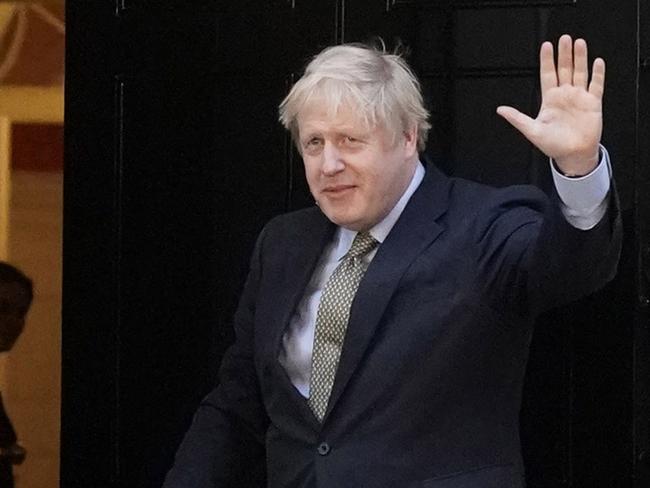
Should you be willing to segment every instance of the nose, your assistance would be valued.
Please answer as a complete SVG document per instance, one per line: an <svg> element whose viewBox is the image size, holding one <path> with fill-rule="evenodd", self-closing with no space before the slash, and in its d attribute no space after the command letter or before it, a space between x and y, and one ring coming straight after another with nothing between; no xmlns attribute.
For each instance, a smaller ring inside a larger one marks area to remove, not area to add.
<svg viewBox="0 0 650 488"><path fill-rule="evenodd" d="M343 170L345 166L340 151L335 145L328 142L325 142L322 155L323 155L321 171L325 176L331 176Z"/></svg>

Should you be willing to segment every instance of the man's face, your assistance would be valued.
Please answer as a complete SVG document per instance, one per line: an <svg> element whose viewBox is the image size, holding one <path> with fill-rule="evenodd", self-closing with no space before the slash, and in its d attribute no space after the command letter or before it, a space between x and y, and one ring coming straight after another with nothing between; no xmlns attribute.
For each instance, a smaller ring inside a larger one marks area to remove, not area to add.
<svg viewBox="0 0 650 488"><path fill-rule="evenodd" d="M299 141L310 191L324 214L337 225L356 231L367 230L382 220L394 206L407 187L413 175L417 163L416 128L394 139L381 125L368 128L352 109L343 105L335 115L328 114L327 107L324 103L314 102L298 115Z"/></svg>
<svg viewBox="0 0 650 488"><path fill-rule="evenodd" d="M24 329L27 298L24 290L18 283L0 283L0 352L5 352L10 350Z"/></svg>

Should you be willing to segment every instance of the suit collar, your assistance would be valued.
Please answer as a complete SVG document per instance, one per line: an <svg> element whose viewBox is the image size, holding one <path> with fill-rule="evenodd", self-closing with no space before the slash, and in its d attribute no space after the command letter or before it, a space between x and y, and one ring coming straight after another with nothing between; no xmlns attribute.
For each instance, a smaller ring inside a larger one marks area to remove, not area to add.
<svg viewBox="0 0 650 488"><path fill-rule="evenodd" d="M288 408L293 409L292 415L302 419L315 432L320 429L320 424L309 407L306 400L293 385L284 368L278 359L280 353L283 335L305 291L325 247L332 239L336 228L317 207L308 210L300 226L295 220L293 225L286 228L284 234L287 238L286 258L283 262L284 272L278 274L277 293L275 300L277 304L276 312L269 319L271 334L268 344L270 358L272 362L275 379L278 385L279 393L286 396Z"/></svg>
<svg viewBox="0 0 650 488"><path fill-rule="evenodd" d="M378 223L369 230L370 233L380 244L383 243L396 223L424 178L425 172L424 168L420 162L417 162L413 175L409 184L397 202L387 215Z"/></svg>
<svg viewBox="0 0 650 488"><path fill-rule="evenodd" d="M377 240L379 244L383 243L404 210L410 199L420 185L424 177L425 173L423 165L418 161L414 173L409 184L404 192L397 202L387 215L378 223L371 228L368 232ZM335 242L335 248L334 255L337 261L343 258L350 248L358 232L341 227L338 228L334 238Z"/></svg>
<svg viewBox="0 0 650 488"><path fill-rule="evenodd" d="M336 228L318 208L308 209L311 214L306 220L305 226L297 225L287 229L287 242L292 244L286 247L287 258L285 262L285 272L277 278L284 278L278 285L278 305L281 311L277 325L273 342L275 349L274 357L278 357L283 333L306 289L325 246L332 240Z"/></svg>
<svg viewBox="0 0 650 488"><path fill-rule="evenodd" d="M380 246L361 283L351 309L349 323L335 382L325 419L333 408L362 359L389 302L402 276L410 264L444 229L435 221L446 211L449 181L439 170L429 164L423 180L385 240ZM294 243L287 247L286 273L280 273L277 291L278 313L272 321L272 337L268 344L271 348L270 353L275 364L276 380L281 383L280 388L288 394L297 409L295 413L301 416L316 431L320 429L321 425L310 410L306 401L295 388L278 360L282 337L300 300L326 245L331 241L337 228L315 207L309 210L304 225L295 225L286 229L287 242Z"/></svg>
<svg viewBox="0 0 650 488"><path fill-rule="evenodd" d="M402 276L414 259L426 249L443 231L443 227L436 222L446 210L448 204L449 180L433 166L428 166L423 182L413 195L400 217L375 256L362 280L352 305L348 326L336 377L325 420L333 408L362 359L389 302Z"/></svg>

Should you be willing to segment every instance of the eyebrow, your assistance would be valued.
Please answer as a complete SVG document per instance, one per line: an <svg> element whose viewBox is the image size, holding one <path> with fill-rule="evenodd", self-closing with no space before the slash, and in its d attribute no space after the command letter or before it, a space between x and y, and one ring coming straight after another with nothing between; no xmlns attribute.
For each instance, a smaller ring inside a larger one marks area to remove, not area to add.
<svg viewBox="0 0 650 488"><path fill-rule="evenodd" d="M335 128L330 131L326 131L316 130L304 132L304 140L310 139L314 137L323 137L323 135L328 133L337 136L346 136L351 135L357 138L365 138L369 137L369 131L364 129L356 129L350 126L341 127ZM303 136L299 137L302 141Z"/></svg>

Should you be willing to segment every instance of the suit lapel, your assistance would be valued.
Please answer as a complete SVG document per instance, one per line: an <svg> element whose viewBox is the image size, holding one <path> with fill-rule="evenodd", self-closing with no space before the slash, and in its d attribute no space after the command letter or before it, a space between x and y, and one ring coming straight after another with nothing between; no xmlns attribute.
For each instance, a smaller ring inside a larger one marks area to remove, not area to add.
<svg viewBox="0 0 650 488"><path fill-rule="evenodd" d="M336 227L318 210L314 209L313 217L308 219L306 226L297 226L289 230L288 235L286 255L287 259L284 263L284 268L280 274L282 280L278 282L278 292L277 303L278 307L272 341L274 358L278 358L283 334L297 306L305 291L325 246L332 238Z"/></svg>
<svg viewBox="0 0 650 488"><path fill-rule="evenodd" d="M337 373L326 415L331 411L361 360L371 340L389 302L402 276L416 257L421 253L439 236L443 229L435 220L446 211L449 186L449 180L434 167L429 167L424 179L386 239L382 244L361 282L351 308L348 326Z"/></svg>
<svg viewBox="0 0 650 488"><path fill-rule="evenodd" d="M296 225L286 231L286 259L282 263L282 268L278 275L276 303L277 307L270 322L270 339L268 343L268 353L272 366L273 374L278 385L278 390L285 399L285 408L294 409L294 414L302 418L315 432L320 428L320 424L310 409L306 400L293 385L284 368L278 360L282 343L283 335L307 286L326 244L331 241L336 228L319 210L314 209L313 214L308 216L305 225Z"/></svg>

